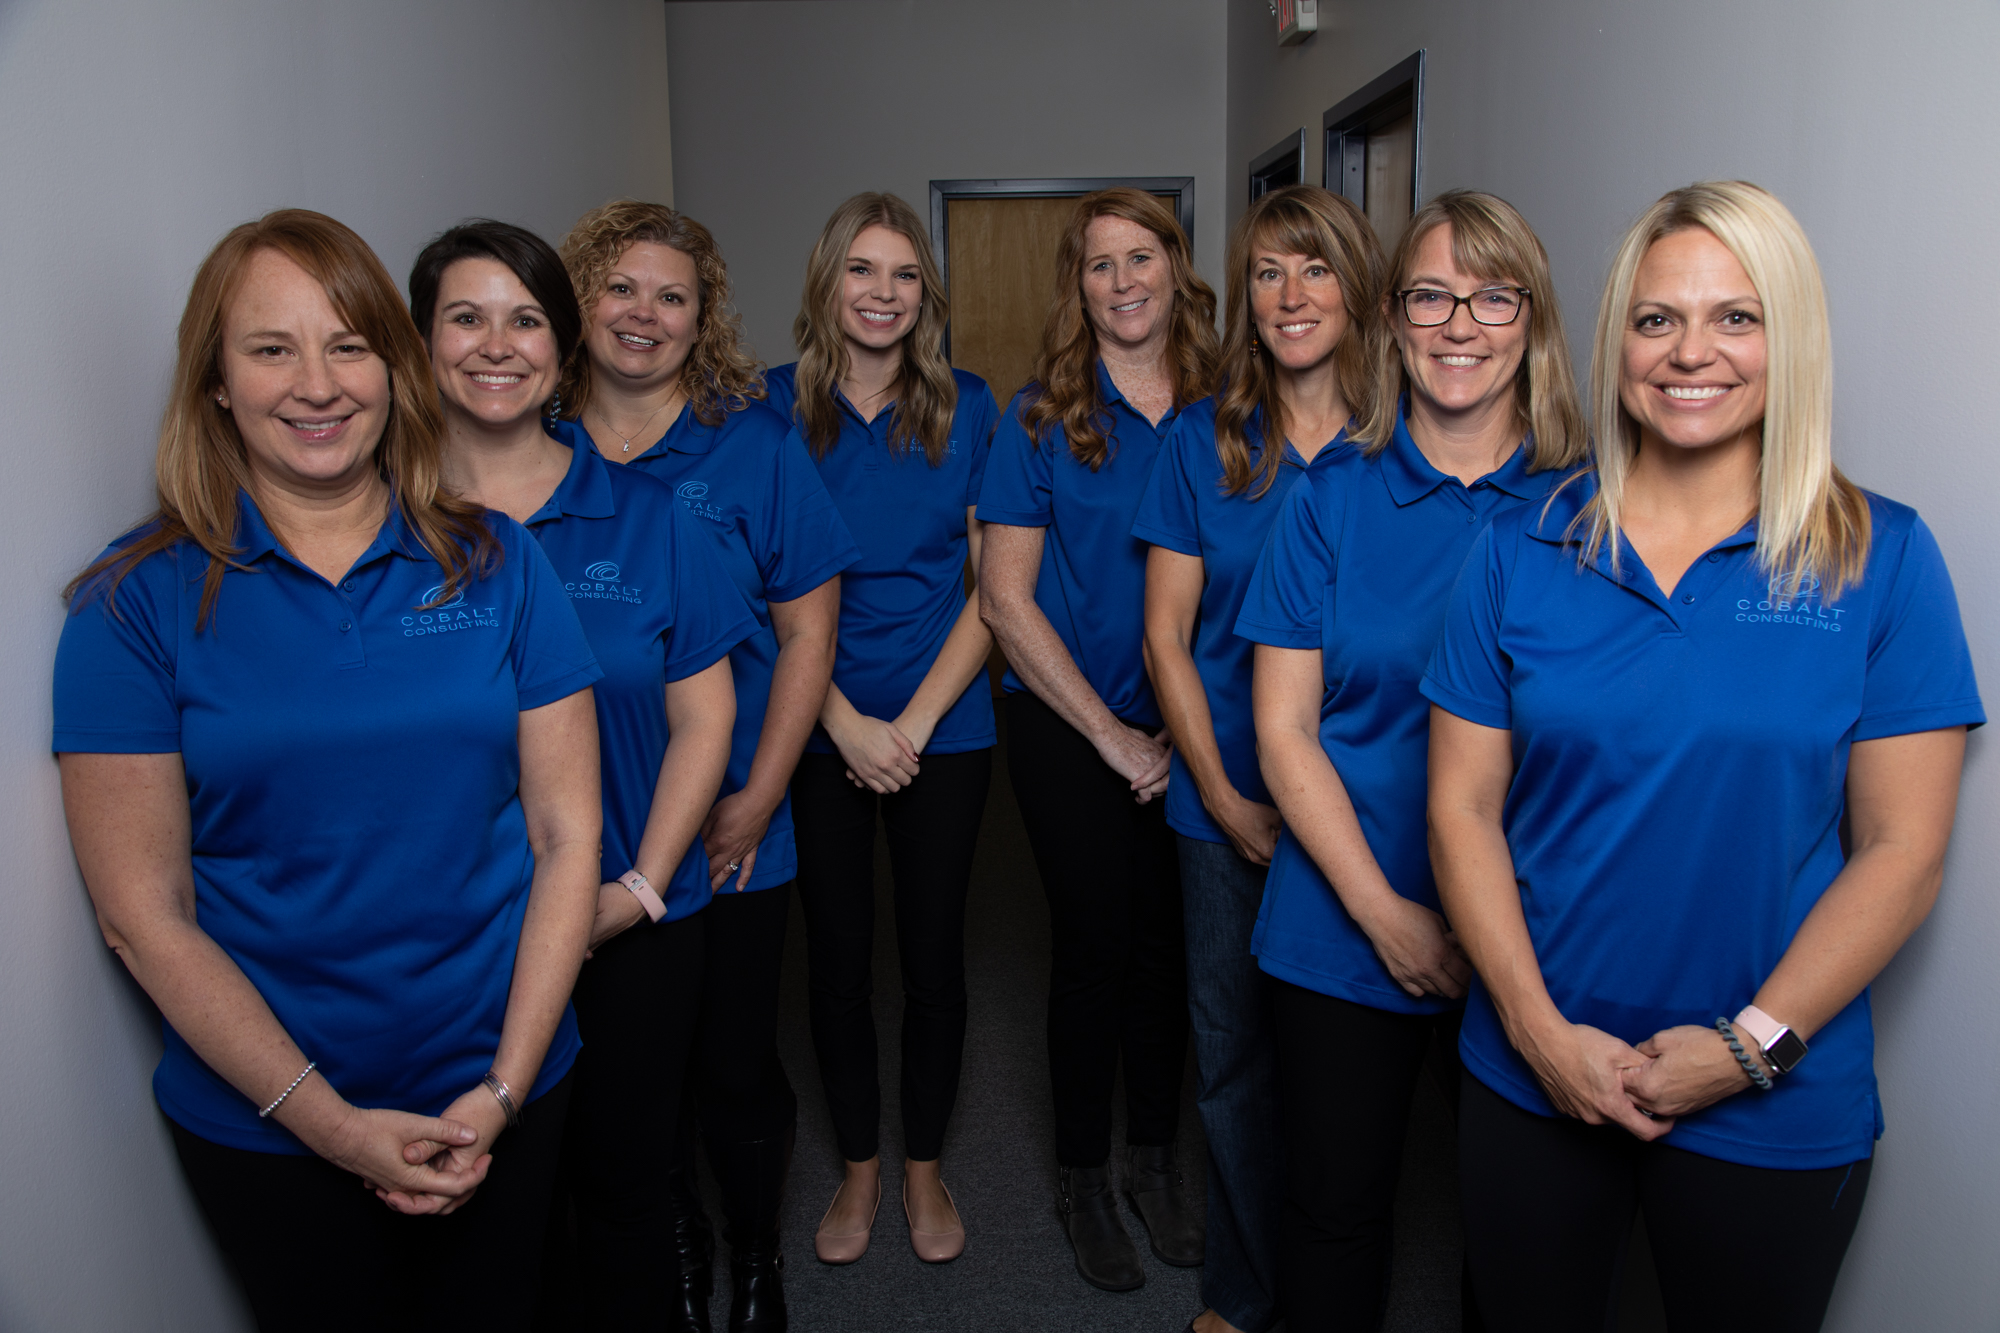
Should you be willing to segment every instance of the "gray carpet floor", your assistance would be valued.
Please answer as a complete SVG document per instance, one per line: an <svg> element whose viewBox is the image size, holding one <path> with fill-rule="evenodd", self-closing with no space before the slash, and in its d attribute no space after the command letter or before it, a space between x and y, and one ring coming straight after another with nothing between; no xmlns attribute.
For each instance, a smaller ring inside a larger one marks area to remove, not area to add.
<svg viewBox="0 0 2000 1333"><path fill-rule="evenodd" d="M1055 1221L1053 1135L1044 1033L1049 924L1043 894L1005 770L1002 742L968 903L967 948L970 1019L961 1092L943 1157L944 1173L968 1228L967 1251L950 1265L927 1266L912 1254L899 1201L902 1156L897 1090L901 1003L886 848L878 843L875 996L884 1097L884 1190L871 1248L861 1262L834 1269L813 1258L812 1235L842 1171L821 1091L808 1028L803 926L794 901L788 938L779 1050L800 1101L797 1149L784 1210L787 1295L797 1333L868 1333L906 1329L1031 1329L1057 1333L1178 1333L1201 1308L1198 1269L1173 1269L1151 1256L1137 1217L1124 1217L1147 1266L1145 1287L1115 1295L1091 1288L1076 1275L1070 1250ZM1457 1333L1460 1327L1456 1173L1449 1111L1428 1078L1413 1110L1397 1211L1395 1274L1387 1333ZM1624 1333L1663 1329L1644 1245L1635 1244L1618 1328ZM1199 1199L1206 1162L1189 1059L1179 1153L1190 1186ZM719 1254L714 1319L719 1330L727 1319L728 1268ZM712 1216L720 1214L708 1181Z"/></svg>

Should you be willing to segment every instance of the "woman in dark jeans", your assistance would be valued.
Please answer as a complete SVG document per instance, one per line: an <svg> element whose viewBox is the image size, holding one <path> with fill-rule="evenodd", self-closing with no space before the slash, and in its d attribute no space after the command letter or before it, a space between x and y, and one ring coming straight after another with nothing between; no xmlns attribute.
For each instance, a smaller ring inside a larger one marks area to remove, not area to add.
<svg viewBox="0 0 2000 1333"><path fill-rule="evenodd" d="M923 224L908 204L892 195L862 193L837 208L812 251L795 335L802 359L767 376L773 406L792 417L863 555L843 576L837 657L827 698L792 787L809 954L812 1030L846 1174L819 1227L815 1252L824 1263L849 1263L864 1254L880 1194L879 1105L870 967L874 944L874 841L878 806L885 822L896 887L896 916L905 1002L902 1037L903 1201L913 1249L926 1262L944 1262L963 1252L965 1229L938 1169L946 1126L955 1102L965 1033L964 904L997 736L984 667L992 640L963 584L968 557L977 565L982 527L973 516L998 407L982 379L951 367L941 348L948 311Z"/></svg>
<svg viewBox="0 0 2000 1333"><path fill-rule="evenodd" d="M1060 1176L1058 1208L1084 1280L1106 1290L1133 1290L1145 1281L1139 1258L1118 1217L1109 1170L1112 1092L1122 1058L1127 1095L1127 1190L1160 1259L1179 1266L1202 1263L1201 1223L1184 1198L1173 1152L1187 1028L1180 890L1174 843L1158 798L1166 790L1170 748L1142 661L1146 544L1132 536L1133 517L1177 413L1211 391L1215 356L1212 293L1193 272L1187 239L1164 203L1136 189L1114 188L1081 198L1059 245L1056 286L1033 382L1015 398L999 425L976 516L989 525L981 567L982 612L1006 652L1010 773L1049 902L1052 922L1049 1040Z"/></svg>
<svg viewBox="0 0 2000 1333"><path fill-rule="evenodd" d="M1193 1322L1197 1333L1262 1333L1280 1318L1276 1235L1283 1192L1274 1029L1269 988L1251 952L1251 938L1281 820L1260 775L1251 705L1252 644L1233 633L1238 612L1267 535L1292 487L1315 459L1343 446L1351 414L1368 402L1369 382L1363 322L1380 283L1383 260L1371 226L1352 204L1319 187L1300 185L1263 195L1246 213L1230 242L1222 391L1181 413L1140 507L1133 534L1152 544L1146 581L1146 663L1176 745L1165 813L1179 847L1188 941L1188 986L1209 1162L1203 1314Z"/></svg>

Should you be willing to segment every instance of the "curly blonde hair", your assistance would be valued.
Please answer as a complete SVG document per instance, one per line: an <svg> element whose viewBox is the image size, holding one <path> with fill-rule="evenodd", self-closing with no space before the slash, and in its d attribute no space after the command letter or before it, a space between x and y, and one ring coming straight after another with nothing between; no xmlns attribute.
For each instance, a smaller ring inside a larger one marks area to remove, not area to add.
<svg viewBox="0 0 2000 1333"><path fill-rule="evenodd" d="M580 216L563 240L559 250L586 319L604 292L608 274L633 244L646 242L663 245L688 255L695 263L698 282L697 333L679 374L695 417L707 426L719 425L725 415L766 397L762 364L753 359L743 345L739 317L730 305L731 291L726 266L710 232L698 222L666 206L620 198ZM589 404L594 384L587 346L579 348L565 367L559 389L564 416L576 419Z"/></svg>

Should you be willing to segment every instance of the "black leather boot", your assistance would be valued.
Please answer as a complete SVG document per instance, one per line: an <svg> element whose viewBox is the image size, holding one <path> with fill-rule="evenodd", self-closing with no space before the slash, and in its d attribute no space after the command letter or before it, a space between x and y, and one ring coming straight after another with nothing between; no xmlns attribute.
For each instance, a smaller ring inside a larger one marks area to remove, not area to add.
<svg viewBox="0 0 2000 1333"><path fill-rule="evenodd" d="M1131 1146L1127 1148L1126 1190L1128 1201L1147 1227L1152 1253L1163 1262L1178 1267L1200 1266L1205 1260L1205 1223L1202 1214L1187 1198L1184 1180L1175 1162L1173 1145Z"/></svg>
<svg viewBox="0 0 2000 1333"><path fill-rule="evenodd" d="M710 1145L710 1156L721 1188L728 1225L726 1236L731 1248L732 1302L728 1333L784 1333L789 1323L782 1282L783 1262L777 1225L792 1149L791 1131L780 1137Z"/></svg>
<svg viewBox="0 0 2000 1333"><path fill-rule="evenodd" d="M1071 1243L1079 1276L1091 1285L1107 1291L1129 1291L1143 1286L1145 1278L1137 1250L1119 1217L1108 1165L1059 1169L1057 1205L1059 1218Z"/></svg>
<svg viewBox="0 0 2000 1333"><path fill-rule="evenodd" d="M710 1310L713 1275L714 1240L711 1228L685 1165L670 1172L670 1196L674 1205L673 1247L678 1261L677 1297L667 1324L672 1333L712 1333Z"/></svg>

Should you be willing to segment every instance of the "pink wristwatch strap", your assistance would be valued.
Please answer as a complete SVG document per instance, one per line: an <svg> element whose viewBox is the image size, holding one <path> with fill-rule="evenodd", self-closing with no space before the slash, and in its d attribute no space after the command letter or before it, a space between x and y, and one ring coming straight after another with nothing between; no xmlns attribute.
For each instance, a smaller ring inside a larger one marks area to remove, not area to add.
<svg viewBox="0 0 2000 1333"><path fill-rule="evenodd" d="M1751 1035L1760 1049L1766 1049L1779 1038L1786 1026L1779 1023L1754 1005L1749 1005L1737 1014L1734 1021Z"/></svg>
<svg viewBox="0 0 2000 1333"><path fill-rule="evenodd" d="M621 876L618 881L631 891L641 904L649 919L655 924L666 916L666 907L646 876L634 868Z"/></svg>

